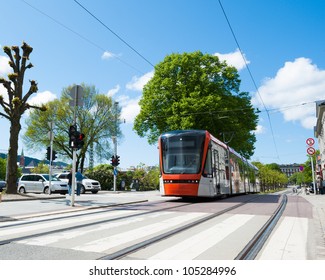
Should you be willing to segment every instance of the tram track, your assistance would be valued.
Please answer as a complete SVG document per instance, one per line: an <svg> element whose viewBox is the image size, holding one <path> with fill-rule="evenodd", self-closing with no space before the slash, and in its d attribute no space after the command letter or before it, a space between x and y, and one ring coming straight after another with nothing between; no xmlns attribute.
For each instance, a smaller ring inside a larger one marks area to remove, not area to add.
<svg viewBox="0 0 325 280"><path fill-rule="evenodd" d="M161 207L161 202L149 205L154 208L153 210L145 211L149 204L138 205L133 207L129 205L127 207L98 211L93 214L101 214L105 212L117 210L118 211L129 210L144 211L135 213L129 212L129 214L116 217L112 217L103 219L93 216L101 220L91 221L85 221L84 223L74 224L78 219L91 214L89 213L79 214L71 216L61 217L54 217L38 221L40 223L45 223L58 222L58 219L71 219L71 223L37 232L24 233L24 235L5 239L0 240L0 245L4 245L21 241L25 242L36 238L47 238L47 236L72 232L76 230L88 231L87 227L95 229L99 226L115 225L113 223L127 223L137 219L145 220L154 215L166 212L175 212L189 213L195 209L194 204L201 207L205 203L185 203L178 201L167 201L173 203L167 207ZM205 210L198 211L204 215L198 215L197 217L182 223L182 225L175 225L170 228L167 227L159 232L155 232L155 234L147 235L146 238L132 242L126 243L111 250L105 254L104 250L102 255L95 259L102 260L109 260L124 259L141 250L149 247L160 242L176 236L181 233L185 233L195 228L200 225L210 221L210 224L216 218L251 203L263 203L264 196L255 195L252 197L247 197L244 201L240 200L219 200L222 202L230 203L233 205L226 207L222 206L222 209L216 210L212 213L205 213ZM254 236L254 241L249 242L245 249L246 251L239 254L236 259L252 259L250 251L258 250L251 245L257 243ZM273 217L279 217L282 213L285 206L286 195L282 195L283 198L277 210L278 214L273 214L267 223L275 225L277 220ZM14 227L19 226L37 226L37 221L26 221L26 224L11 225ZM268 239L264 231L256 233L256 236L264 236L264 240ZM5 230L8 226L6 224L5 227L0 227ZM133 224L137 227L137 223L135 220ZM210 205L220 205L214 203Z"/></svg>
<svg viewBox="0 0 325 280"><path fill-rule="evenodd" d="M122 249L111 254L99 258L99 260L114 260L121 259L129 255L163 240L169 238L182 232L197 226L233 210L241 207L252 201L256 200L258 198L253 198L252 200L246 201L234 206L225 209L202 218L178 228L169 231L151 238L142 242L138 243ZM267 240L284 210L287 202L287 196L283 195L282 201L273 214L253 238L238 255L234 260L250 260L254 259Z"/></svg>
<svg viewBox="0 0 325 280"><path fill-rule="evenodd" d="M94 226L98 226L102 224L111 223L119 221L126 219L131 219L152 214L164 211L171 211L194 204L192 203L181 203L180 205L176 205L169 207L165 207L149 211L145 211L140 213L131 214L127 216L123 216L112 218L81 224L60 228L44 231L6 239L2 239L0 234L0 246L14 242L50 235L88 227ZM121 208L121 206L100 211L74 214L75 215L62 216L62 212L58 217L54 217L38 220L29 221L25 221L18 223L4 225L0 226L0 230L9 228L10 229L21 226L28 226L32 225L36 226L39 224L49 223L57 221L61 221L69 219L80 218L86 216L95 215L103 213L108 212L123 210L133 210L131 204L127 204L125 207ZM210 215L213 216L217 216L236 208L249 202L257 198L253 198L241 203L237 206L229 208L217 213ZM204 223L204 218L203 220L196 224ZM174 202L172 201L165 201L164 203ZM181 231L186 230L185 226ZM193 225L187 227L188 228L195 226Z"/></svg>
<svg viewBox="0 0 325 280"><path fill-rule="evenodd" d="M72 226L52 230L44 232L27 235L21 237L13 238L2 240L0 239L0 246L6 244L13 242L19 241L32 238L39 237L52 234L59 233L66 231L78 229L87 227L94 226L110 222L115 222L123 219L127 219L134 218L145 215L151 214L162 211L172 210L189 205L191 203L185 203L187 204L178 205L170 207L162 208L156 210L148 211L140 213L133 214L126 216L117 217L84 224ZM17 227L18 226L22 226L39 224L49 222L53 222L59 220L78 218L91 215L95 215L106 212L110 212L115 210L122 210L117 208L118 209L112 209L94 212L92 213L85 213L67 216L55 217L40 220L28 221L22 223L0 226L0 229ZM1 238L1 234L0 237Z"/></svg>
<svg viewBox="0 0 325 280"><path fill-rule="evenodd" d="M268 238L272 232L281 216L286 206L287 202L287 196L285 193L281 202L271 217L257 233L245 247L237 256L234 260L254 260L266 242Z"/></svg>
<svg viewBox="0 0 325 280"><path fill-rule="evenodd" d="M253 197L253 198L222 210L202 218L182 226L161 234L141 242L122 249L111 254L99 258L99 260L113 260L120 259L130 254L147 247L152 245L158 242L171 237L175 235L204 223L224 214L233 210L239 208L248 203L258 199L258 197Z"/></svg>

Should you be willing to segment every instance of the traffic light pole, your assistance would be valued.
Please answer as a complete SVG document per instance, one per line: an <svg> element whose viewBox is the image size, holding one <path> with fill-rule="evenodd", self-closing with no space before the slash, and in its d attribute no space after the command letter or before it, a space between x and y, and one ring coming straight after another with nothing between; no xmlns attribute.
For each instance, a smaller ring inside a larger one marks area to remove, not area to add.
<svg viewBox="0 0 325 280"><path fill-rule="evenodd" d="M73 148L73 154L72 171L72 178L71 182L72 180L71 191L71 206L74 207L75 197L76 182L75 178L76 168L76 150L77 149Z"/></svg>
<svg viewBox="0 0 325 280"><path fill-rule="evenodd" d="M114 166L114 170L113 175L114 173L113 188L114 192L116 192L116 188L117 174L117 168L118 167ZM114 155L116 159L117 156L117 141L116 137L117 139L116 135L113 139L114 143Z"/></svg>
<svg viewBox="0 0 325 280"><path fill-rule="evenodd" d="M73 120L73 127L76 128L76 107L79 106L83 106L83 89L81 86L77 85L71 89L70 93L71 99L69 103L72 108L73 106L73 113L74 111ZM77 159L76 153L78 146L76 142L77 139L74 139L75 143L73 143L71 148L72 148L73 155L72 160L72 175L71 196L71 206L74 207L75 198L76 182L76 177L75 179L76 171L76 157Z"/></svg>
<svg viewBox="0 0 325 280"><path fill-rule="evenodd" d="M117 160L117 118L118 114L117 112L118 106L118 102L116 102L114 103L115 107L115 136L113 137L114 145L114 155ZM117 172L117 166L114 166L114 175L113 188L114 192L116 192L116 188Z"/></svg>
<svg viewBox="0 0 325 280"><path fill-rule="evenodd" d="M51 188L52 172L52 165L53 157L52 159L53 153L53 122L49 122L50 128L50 158L49 176L49 194L51 194Z"/></svg>

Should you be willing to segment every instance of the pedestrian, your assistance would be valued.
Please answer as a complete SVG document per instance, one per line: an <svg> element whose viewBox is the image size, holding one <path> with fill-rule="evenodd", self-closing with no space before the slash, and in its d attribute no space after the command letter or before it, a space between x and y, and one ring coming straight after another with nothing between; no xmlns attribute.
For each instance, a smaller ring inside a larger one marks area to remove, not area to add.
<svg viewBox="0 0 325 280"><path fill-rule="evenodd" d="M71 196L72 182L72 169L71 169L67 177L68 179L68 192L69 196Z"/></svg>
<svg viewBox="0 0 325 280"><path fill-rule="evenodd" d="M78 171L77 170L75 177L76 175L77 190L77 196L81 195L80 194L80 191L83 177L81 173Z"/></svg>

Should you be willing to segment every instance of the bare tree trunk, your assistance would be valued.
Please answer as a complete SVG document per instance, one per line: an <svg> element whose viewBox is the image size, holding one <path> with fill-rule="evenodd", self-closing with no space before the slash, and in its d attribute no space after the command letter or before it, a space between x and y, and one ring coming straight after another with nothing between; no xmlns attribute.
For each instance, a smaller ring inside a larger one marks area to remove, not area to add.
<svg viewBox="0 0 325 280"><path fill-rule="evenodd" d="M7 157L8 163L7 165L8 169L7 184L7 188L6 192L9 194L13 194L17 193L17 165L18 147L18 143L19 133L21 129L20 120L19 116L18 118L13 118L11 121L10 132L10 137L9 144L10 144L8 152L8 159Z"/></svg>

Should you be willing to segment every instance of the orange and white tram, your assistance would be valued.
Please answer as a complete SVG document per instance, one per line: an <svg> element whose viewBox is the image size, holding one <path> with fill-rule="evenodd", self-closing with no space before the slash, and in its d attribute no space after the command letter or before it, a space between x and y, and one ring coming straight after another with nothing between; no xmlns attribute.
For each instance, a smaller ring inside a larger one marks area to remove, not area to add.
<svg viewBox="0 0 325 280"><path fill-rule="evenodd" d="M235 151L224 143L216 138L207 131L203 130L178 130L164 133L160 136L159 141L160 169L161 173L160 182L160 195L167 196L194 197L215 197L223 195L230 195L259 192L258 169Z"/></svg>

